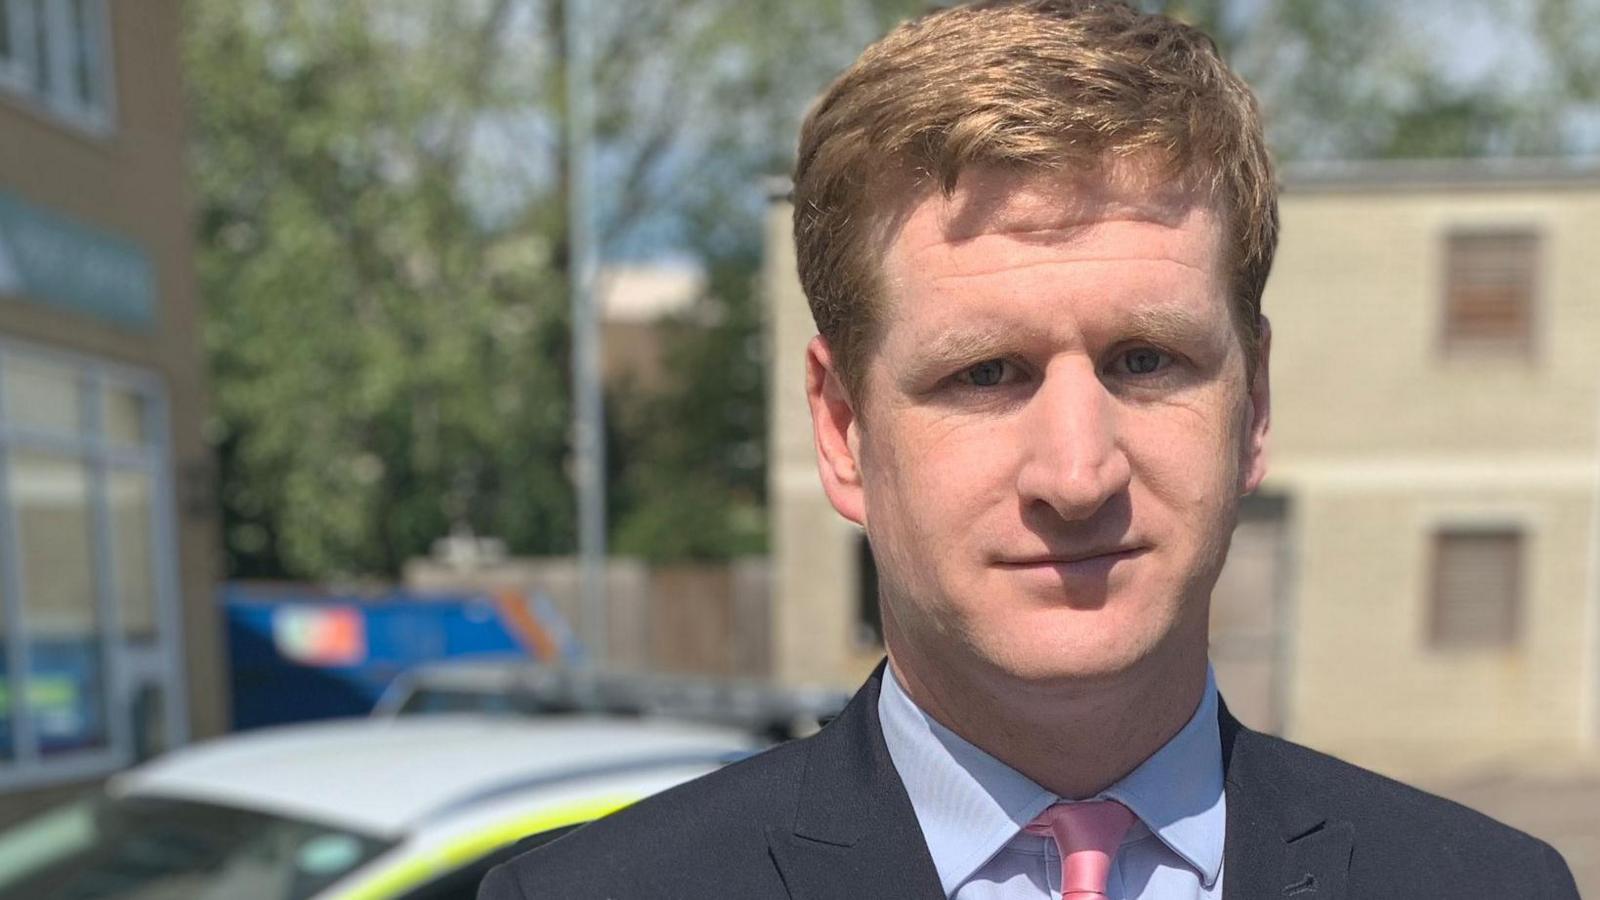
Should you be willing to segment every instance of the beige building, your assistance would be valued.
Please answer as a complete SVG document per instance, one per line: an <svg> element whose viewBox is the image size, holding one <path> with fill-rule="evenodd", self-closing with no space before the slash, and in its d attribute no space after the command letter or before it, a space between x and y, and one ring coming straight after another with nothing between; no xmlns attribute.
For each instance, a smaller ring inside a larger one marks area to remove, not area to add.
<svg viewBox="0 0 1600 900"><path fill-rule="evenodd" d="M211 464L201 437L203 398L190 218L184 188L179 5L175 0L0 0L0 793L7 818L60 791L104 775L160 748L225 728L226 679L213 587L218 574Z"/></svg>
<svg viewBox="0 0 1600 900"><path fill-rule="evenodd" d="M1580 754L1600 747L1596 611L1600 530L1600 271L1594 264L1600 215L1600 167L1530 162L1361 166L1293 172L1283 201L1284 239L1266 300L1275 331L1273 472L1266 489L1288 499L1286 604L1293 626L1285 629L1287 729L1298 740L1378 763L1424 758L1442 761L1511 755L1534 748Z"/></svg>
<svg viewBox="0 0 1600 900"><path fill-rule="evenodd" d="M1273 328L1274 419L1269 480L1246 508L1214 604L1212 657L1229 704L1247 722L1375 766L1468 765L1526 754L1590 757L1600 745L1600 571L1600 270L1593 261L1600 210L1600 168L1552 163L1394 163L1291 170L1282 198L1284 235L1265 303ZM775 367L771 472L775 671L785 678L854 681L877 659L870 566L860 534L833 514L818 484L803 393L802 350L814 330L794 272L788 205L771 208L767 280Z"/></svg>
<svg viewBox="0 0 1600 900"><path fill-rule="evenodd" d="M776 680L797 684L824 683L853 686L861 681L881 657L873 567L863 532L836 514L821 490L805 393L804 347L817 332L798 280L787 182L777 183L767 219L763 287L768 306L769 412L768 483L770 570L771 675Z"/></svg>
<svg viewBox="0 0 1600 900"><path fill-rule="evenodd" d="M706 277L699 268L688 264L659 264L609 265L599 272L596 289L601 309L602 348L602 374L607 387L625 389L660 385L670 377L663 336L670 321L694 322L694 311L706 288Z"/></svg>

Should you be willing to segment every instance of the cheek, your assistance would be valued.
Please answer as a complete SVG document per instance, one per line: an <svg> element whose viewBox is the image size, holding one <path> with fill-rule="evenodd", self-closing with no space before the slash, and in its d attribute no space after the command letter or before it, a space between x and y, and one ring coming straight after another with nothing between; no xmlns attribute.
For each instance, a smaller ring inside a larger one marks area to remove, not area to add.
<svg viewBox="0 0 1600 900"><path fill-rule="evenodd" d="M989 429L954 427L946 420L905 423L866 442L863 448L865 491L868 526L875 540L894 541L899 553L921 557L928 566L951 560L957 549L971 544L993 525L994 511L1015 502L1015 477L1007 475L1016 443L1011 437Z"/></svg>
<svg viewBox="0 0 1600 900"><path fill-rule="evenodd" d="M1154 415L1139 423L1126 445L1135 473L1136 489L1149 493L1149 500L1172 516L1171 526L1184 529L1212 529L1219 515L1225 517L1235 504L1240 468L1240 438L1231 411L1216 410L1180 415Z"/></svg>

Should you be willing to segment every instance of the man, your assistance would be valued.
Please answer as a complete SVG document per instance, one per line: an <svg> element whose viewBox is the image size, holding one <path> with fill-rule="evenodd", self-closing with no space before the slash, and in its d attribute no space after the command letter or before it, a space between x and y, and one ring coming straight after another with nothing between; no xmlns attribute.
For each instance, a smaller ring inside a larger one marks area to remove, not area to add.
<svg viewBox="0 0 1600 900"><path fill-rule="evenodd" d="M1552 848L1470 811L1238 725L1217 697L1206 659L1209 596L1223 562L1240 498L1261 483L1269 418L1269 331L1259 305L1277 238L1276 190L1253 97L1198 31L1106 0L1013 0L940 10L902 27L868 49L813 109L802 131L794 194L799 269L820 333L807 350L808 390L822 483L835 509L868 533L878 567L887 659L837 721L812 738L788 744L648 801L494 870L483 885L484 898L960 898L1353 898L1576 897L1571 875Z"/></svg>

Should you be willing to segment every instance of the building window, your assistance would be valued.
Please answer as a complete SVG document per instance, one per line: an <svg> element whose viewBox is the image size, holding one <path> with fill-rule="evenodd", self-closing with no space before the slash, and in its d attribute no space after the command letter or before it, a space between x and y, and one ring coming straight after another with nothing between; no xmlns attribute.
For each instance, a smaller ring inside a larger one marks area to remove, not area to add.
<svg viewBox="0 0 1600 900"><path fill-rule="evenodd" d="M857 571L857 588L856 623L857 643L861 646L882 646L883 634L877 569L870 544L865 533L859 533L856 539Z"/></svg>
<svg viewBox="0 0 1600 900"><path fill-rule="evenodd" d="M130 763L144 747L166 745L176 728L150 718L167 714L152 698L173 697L180 664L170 611L175 608L174 555L165 448L160 441L163 394L156 378L84 360L0 342L0 788L92 776Z"/></svg>
<svg viewBox="0 0 1600 900"><path fill-rule="evenodd" d="M80 127L95 131L107 131L111 123L111 74L107 0L0 0L0 86L32 105Z"/></svg>
<svg viewBox="0 0 1600 900"><path fill-rule="evenodd" d="M0 75L4 80L0 83L16 91L31 95L35 81L35 61L38 55L37 36L35 25L35 4L29 0L0 0L0 19L4 19L5 37L0 43Z"/></svg>
<svg viewBox="0 0 1600 900"><path fill-rule="evenodd" d="M1447 236L1444 308L1444 345L1446 352L1498 352L1525 355L1532 352L1539 238L1535 233L1525 230L1459 232Z"/></svg>
<svg viewBox="0 0 1600 900"><path fill-rule="evenodd" d="M1524 536L1515 529L1450 529L1435 533L1433 545L1431 614L1429 634L1430 644L1438 648L1505 648L1517 643L1522 595Z"/></svg>
<svg viewBox="0 0 1600 900"><path fill-rule="evenodd" d="M15 46L14 28L12 24L12 14L8 3L0 3L0 72L10 76L13 69L19 67L17 60L18 56Z"/></svg>

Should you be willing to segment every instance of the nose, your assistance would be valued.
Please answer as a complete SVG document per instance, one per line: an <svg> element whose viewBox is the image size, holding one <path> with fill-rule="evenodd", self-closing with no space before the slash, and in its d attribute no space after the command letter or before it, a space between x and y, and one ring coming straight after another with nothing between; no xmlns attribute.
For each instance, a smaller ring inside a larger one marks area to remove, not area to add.
<svg viewBox="0 0 1600 900"><path fill-rule="evenodd" d="M1023 425L1024 452L1018 475L1018 489L1025 506L1040 502L1049 506L1065 521L1078 521L1090 518L1112 498L1128 487L1132 470L1119 438L1115 402L1088 360L1062 361L1046 372L1043 382L1029 399Z"/></svg>

